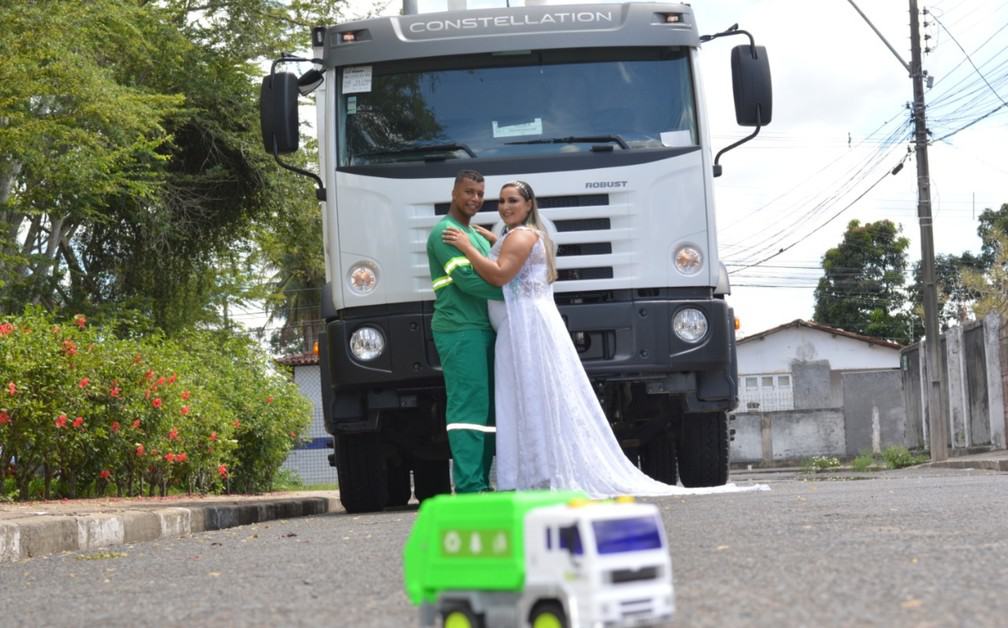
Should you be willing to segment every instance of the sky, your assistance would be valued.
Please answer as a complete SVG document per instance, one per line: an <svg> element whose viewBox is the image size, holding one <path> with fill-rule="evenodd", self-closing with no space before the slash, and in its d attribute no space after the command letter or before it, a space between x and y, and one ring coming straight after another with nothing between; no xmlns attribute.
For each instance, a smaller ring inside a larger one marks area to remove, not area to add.
<svg viewBox="0 0 1008 628"><path fill-rule="evenodd" d="M773 120L754 140L721 156L724 175L714 180L720 255L731 273L732 291L729 301L741 323L740 338L798 319L811 320L823 253L840 243L849 221L893 220L909 240L908 260L911 265L921 258L921 235L917 217L917 180L909 105L914 95L908 72L847 0L697 0L691 3L701 34L719 32L737 23L767 49L773 83ZM980 251L976 219L985 208L996 209L1008 201L1008 161L1001 158L1008 143L1008 2L991 0L917 0L929 14L921 15L923 44L929 48L922 63L934 85L924 93L932 142L928 149L934 224L934 247L937 255ZM704 44L700 59L715 152L751 132L735 124L730 68L730 48L746 41L743 37L727 37ZM910 58L909 2L905 0L853 0L908 65ZM396 14L401 4L356 0L349 13L376 6L378 14ZM903 161L903 169L895 175L887 174Z"/></svg>

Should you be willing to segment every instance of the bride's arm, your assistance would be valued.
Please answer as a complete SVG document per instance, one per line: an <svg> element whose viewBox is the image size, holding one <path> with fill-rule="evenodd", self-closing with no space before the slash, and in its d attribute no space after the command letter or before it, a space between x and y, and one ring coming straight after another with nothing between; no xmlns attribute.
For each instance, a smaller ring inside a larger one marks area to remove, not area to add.
<svg viewBox="0 0 1008 628"><path fill-rule="evenodd" d="M538 236L534 231L527 229L518 229L510 233L504 242L497 260L492 260L482 255L472 244L464 233L453 228L447 228L443 234L443 240L459 249L464 254L478 274L487 282L496 286L502 286L509 282L518 272L529 256Z"/></svg>

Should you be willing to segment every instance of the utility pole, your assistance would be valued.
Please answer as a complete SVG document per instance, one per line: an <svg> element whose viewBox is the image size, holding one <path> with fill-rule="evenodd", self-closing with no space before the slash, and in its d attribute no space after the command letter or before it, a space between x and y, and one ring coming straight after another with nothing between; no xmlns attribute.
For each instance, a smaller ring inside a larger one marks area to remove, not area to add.
<svg viewBox="0 0 1008 628"><path fill-rule="evenodd" d="M945 460L948 456L948 426L941 400L942 378L940 342L938 322L930 184L927 147L928 143L925 113L923 70L922 65L917 0L909 0L911 52L911 62L907 64L855 4L853 0L848 0L855 9L909 72L913 87L913 118L915 126L915 140L918 187L918 216L921 238L921 266L928 376L927 399L930 456L933 461Z"/></svg>

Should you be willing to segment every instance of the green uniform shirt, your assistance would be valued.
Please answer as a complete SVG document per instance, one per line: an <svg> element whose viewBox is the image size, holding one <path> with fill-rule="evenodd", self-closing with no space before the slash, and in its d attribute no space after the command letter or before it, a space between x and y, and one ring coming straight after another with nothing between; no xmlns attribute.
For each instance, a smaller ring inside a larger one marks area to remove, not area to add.
<svg viewBox="0 0 1008 628"><path fill-rule="evenodd" d="M448 215L432 229L427 241L427 251L432 282L436 297L435 310L432 320L432 330L436 332L449 332L470 329L491 329L487 312L486 299L504 300L501 288L489 284L476 273L468 259L455 247L442 242L442 233L446 227L454 227L468 233L470 240L481 253L487 255L490 250L489 242L474 229L462 225Z"/></svg>

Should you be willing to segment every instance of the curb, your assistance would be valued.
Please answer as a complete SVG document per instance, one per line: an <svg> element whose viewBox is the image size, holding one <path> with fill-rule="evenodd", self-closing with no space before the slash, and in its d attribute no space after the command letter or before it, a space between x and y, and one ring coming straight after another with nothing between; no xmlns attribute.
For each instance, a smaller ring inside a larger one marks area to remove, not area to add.
<svg viewBox="0 0 1008 628"><path fill-rule="evenodd" d="M337 497L312 496L214 504L164 507L138 506L134 509L108 513L22 517L0 521L0 563L25 559L66 551L89 550L166 538L177 538L200 532L217 530L267 521L344 511Z"/></svg>
<svg viewBox="0 0 1008 628"><path fill-rule="evenodd" d="M964 469L975 469L1008 472L1008 459L951 459L939 462L932 462L924 463L918 466L922 467L939 468Z"/></svg>

